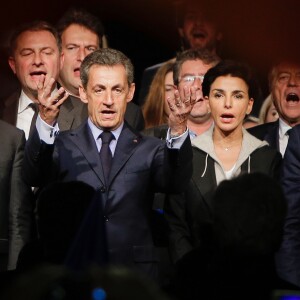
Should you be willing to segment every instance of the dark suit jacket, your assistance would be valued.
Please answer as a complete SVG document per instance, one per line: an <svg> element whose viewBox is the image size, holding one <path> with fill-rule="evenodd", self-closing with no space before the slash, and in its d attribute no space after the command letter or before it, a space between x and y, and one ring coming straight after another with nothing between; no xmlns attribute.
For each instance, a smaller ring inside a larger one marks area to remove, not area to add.
<svg viewBox="0 0 300 300"><path fill-rule="evenodd" d="M172 149L166 149L165 142L152 137L146 137L133 130L125 123L117 144L114 156L108 185L106 187L99 155L96 145L87 122L76 130L63 132L58 136L54 145L46 145L40 141L37 132L29 140L26 146L24 173L29 185L38 186L42 185L52 179L67 181L77 180L87 183L102 193L102 202L104 213L102 217L106 222L106 228L109 258L111 263L120 263L137 267L153 275L156 271L157 256L152 237L149 217L151 210L154 192L159 191L172 191L176 192L183 191L191 176L192 170L191 164L192 160L192 152L189 138L186 139L180 150ZM51 178L47 176L52 168Z"/></svg>
<svg viewBox="0 0 300 300"><path fill-rule="evenodd" d="M85 104L77 98L70 95L67 100L61 105L60 111L58 119L58 124L61 132L63 131L77 128L88 116L87 105ZM0 107L0 118L9 123L15 126L17 121L17 113L20 94L22 90L17 90L9 97L2 103L2 107ZM133 103L128 103L127 108L125 115L125 118L132 127L138 130L142 130L144 127L144 120L141 109Z"/></svg>
<svg viewBox="0 0 300 300"><path fill-rule="evenodd" d="M279 120L276 120L278 121L263 124L249 128L247 131L258 139L267 141L271 147L278 150L279 152Z"/></svg>
<svg viewBox="0 0 300 300"><path fill-rule="evenodd" d="M288 205L288 210L284 230L284 236L280 251L277 256L277 267L279 276L288 281L300 287L300 125L296 125L290 132L288 146L287 146L283 162L282 183L284 192Z"/></svg>
<svg viewBox="0 0 300 300"><path fill-rule="evenodd" d="M33 205L32 192L30 187L25 184L21 176L21 169L23 160L25 141L25 137L24 132L0 120L0 139L2 142L0 160L0 252L1 262L0 271L4 271L8 263L9 270L15 267L19 252L25 243L29 240L30 236Z"/></svg>
<svg viewBox="0 0 300 300"><path fill-rule="evenodd" d="M173 261L176 262L187 253L196 247L201 245L207 234L210 234L209 230L212 219L213 212L211 202L213 194L217 186L214 162L214 160L208 155L207 166L205 176L202 176L206 163L206 153L197 148L193 148L193 175L191 180L184 193L176 195L169 195L169 201L167 201L166 214L170 229L170 250ZM251 154L251 168L250 172L261 172L279 179L279 172L281 161L281 154L268 146L265 146L258 149ZM248 163L247 161L242 164L242 172L248 172Z"/></svg>
<svg viewBox="0 0 300 300"><path fill-rule="evenodd" d="M148 136L153 136L162 140L166 140L168 128L168 125L166 124L164 124L162 125L149 128L143 130L143 134L147 135Z"/></svg>

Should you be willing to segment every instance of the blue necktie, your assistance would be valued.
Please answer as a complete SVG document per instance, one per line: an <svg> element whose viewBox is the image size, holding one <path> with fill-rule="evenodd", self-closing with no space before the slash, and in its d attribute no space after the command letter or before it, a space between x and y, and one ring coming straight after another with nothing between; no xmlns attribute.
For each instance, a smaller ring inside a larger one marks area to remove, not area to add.
<svg viewBox="0 0 300 300"><path fill-rule="evenodd" d="M100 157L104 173L106 183L108 182L108 178L111 167L112 161L112 154L110 149L109 146L110 143L114 138L113 134L109 131L103 131L100 135L99 137L102 139L102 145L100 151Z"/></svg>

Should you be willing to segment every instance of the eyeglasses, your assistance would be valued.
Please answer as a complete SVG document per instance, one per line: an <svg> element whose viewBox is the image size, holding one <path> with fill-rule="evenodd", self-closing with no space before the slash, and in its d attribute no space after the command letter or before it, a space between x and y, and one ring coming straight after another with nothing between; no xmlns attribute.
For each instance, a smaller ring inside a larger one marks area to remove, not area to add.
<svg viewBox="0 0 300 300"><path fill-rule="evenodd" d="M201 82L202 83L204 79L204 75L185 75L187 76L183 76L182 78L179 78L179 82L181 82L181 81L185 83L192 83L197 79L199 79Z"/></svg>

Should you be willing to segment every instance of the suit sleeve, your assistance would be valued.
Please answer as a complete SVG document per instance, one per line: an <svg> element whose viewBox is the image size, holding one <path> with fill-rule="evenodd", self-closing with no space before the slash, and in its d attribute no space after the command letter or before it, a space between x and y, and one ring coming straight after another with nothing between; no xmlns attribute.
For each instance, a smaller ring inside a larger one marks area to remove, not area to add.
<svg viewBox="0 0 300 300"><path fill-rule="evenodd" d="M168 195L167 202L166 200L165 215L169 230L169 245L171 257L173 262L176 263L187 253L193 249L191 231L187 221L186 204L186 196L184 192L179 194L174 194Z"/></svg>
<svg viewBox="0 0 300 300"><path fill-rule="evenodd" d="M15 269L17 260L20 251L25 244L29 241L30 237L31 229L33 218L33 194L30 186L26 185L21 175L22 164L24 155L25 137L23 133L17 141L16 139L16 148L13 162L12 163L10 195L9 216L9 248L8 269Z"/></svg>
<svg viewBox="0 0 300 300"><path fill-rule="evenodd" d="M299 286L300 286L300 150L300 127L296 127L292 131L289 138L289 142L284 156L282 174L282 185L287 202L288 208L284 229L283 241L279 252L277 256L277 267L280 277Z"/></svg>
<svg viewBox="0 0 300 300"><path fill-rule="evenodd" d="M165 146L165 158L164 162L165 166L164 168L165 170L164 177L166 188L165 192L172 193L178 193L183 192L186 188L192 176L193 170L192 162L193 158L193 155L191 143L189 136L187 136L180 149L172 149ZM162 181L161 177L159 180Z"/></svg>

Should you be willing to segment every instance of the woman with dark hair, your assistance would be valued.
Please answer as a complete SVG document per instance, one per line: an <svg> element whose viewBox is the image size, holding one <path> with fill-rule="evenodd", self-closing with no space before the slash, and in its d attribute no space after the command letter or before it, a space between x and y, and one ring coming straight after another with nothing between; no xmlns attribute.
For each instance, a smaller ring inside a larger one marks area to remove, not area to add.
<svg viewBox="0 0 300 300"><path fill-rule="evenodd" d="M243 173L261 172L274 178L278 178L281 161L280 153L268 146L266 142L259 140L247 132L243 127L243 120L251 111L256 91L256 82L248 65L226 60L221 62L207 72L202 85L202 91L211 112L214 123L212 127L192 140L193 148L193 176L184 194L170 197L166 211L170 229L170 238L171 254L174 262L178 262L184 255L203 242L203 238L207 233L206 229L211 225L213 213L211 202L212 195L220 182L237 176Z"/></svg>

